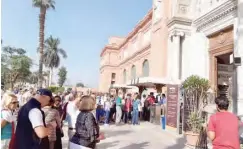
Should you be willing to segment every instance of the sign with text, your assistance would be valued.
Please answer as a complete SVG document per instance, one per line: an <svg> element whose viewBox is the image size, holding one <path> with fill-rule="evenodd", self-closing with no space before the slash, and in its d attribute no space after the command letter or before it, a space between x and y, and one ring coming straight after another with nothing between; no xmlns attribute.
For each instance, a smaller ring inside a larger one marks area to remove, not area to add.
<svg viewBox="0 0 243 149"><path fill-rule="evenodd" d="M177 119L178 105L178 101L179 95L178 97L179 93L178 95L179 90L179 86L177 85L167 85L167 114L166 121L167 125L172 127L177 128Z"/></svg>

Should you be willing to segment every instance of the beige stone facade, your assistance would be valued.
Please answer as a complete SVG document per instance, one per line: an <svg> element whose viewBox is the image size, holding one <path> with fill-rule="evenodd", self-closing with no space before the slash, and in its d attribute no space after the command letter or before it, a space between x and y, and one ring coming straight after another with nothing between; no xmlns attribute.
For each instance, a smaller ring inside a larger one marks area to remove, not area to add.
<svg viewBox="0 0 243 149"><path fill-rule="evenodd" d="M163 36L168 34L167 33L163 34L162 32L167 30L162 29L162 25L166 25L160 20L152 20L154 14L152 9L147 14L137 25L134 29L126 38L116 37L111 37L108 44L104 48L101 53L100 74L99 91L104 92L108 92L110 87L114 84L127 84L129 81L138 77L165 77L166 75L166 42L159 39L163 38L167 38ZM161 5L157 6L161 8Z"/></svg>
<svg viewBox="0 0 243 149"><path fill-rule="evenodd" d="M126 38L111 37L108 45L102 50L101 57L99 90L103 92L107 92L112 84L126 84L127 81L137 77L148 76L154 78L160 78L164 79L166 83L172 84L181 82L191 75L198 75L211 81L213 92L217 93L219 82L219 75L218 66L224 66L231 67L233 71L222 75L230 78L233 90L232 95L233 103L238 105L238 113L243 114L243 65L233 67L232 58L232 54L236 57L241 59L242 64L243 50L243 0L161 0L154 0L152 9ZM146 72L144 69L144 61L146 65ZM231 85L229 79L226 85Z"/></svg>

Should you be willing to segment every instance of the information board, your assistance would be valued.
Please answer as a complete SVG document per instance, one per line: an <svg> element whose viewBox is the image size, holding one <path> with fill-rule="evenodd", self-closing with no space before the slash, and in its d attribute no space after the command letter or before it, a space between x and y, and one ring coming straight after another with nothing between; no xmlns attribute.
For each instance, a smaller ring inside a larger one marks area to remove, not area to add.
<svg viewBox="0 0 243 149"><path fill-rule="evenodd" d="M177 95L179 95L178 90L179 92L179 86L177 85L167 85L167 114L166 121L167 125L172 127L177 128L177 120L178 104L178 100L179 96Z"/></svg>

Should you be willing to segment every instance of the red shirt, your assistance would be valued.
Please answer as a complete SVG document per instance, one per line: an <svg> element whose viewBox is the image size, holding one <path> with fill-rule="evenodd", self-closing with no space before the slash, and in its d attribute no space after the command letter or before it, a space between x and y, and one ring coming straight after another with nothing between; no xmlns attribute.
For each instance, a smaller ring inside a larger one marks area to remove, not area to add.
<svg viewBox="0 0 243 149"><path fill-rule="evenodd" d="M209 122L208 127L208 131L212 131L215 132L215 138L213 141L213 149L240 149L239 136L239 121L237 117L233 114L229 112L217 112L217 113L211 116Z"/></svg>
<svg viewBox="0 0 243 149"><path fill-rule="evenodd" d="M125 110L126 112L130 112L131 111L132 103L131 99L126 99L125 102Z"/></svg>
<svg viewBox="0 0 243 149"><path fill-rule="evenodd" d="M149 97L149 101L150 105L153 105L155 103L155 99L152 95L152 97Z"/></svg>

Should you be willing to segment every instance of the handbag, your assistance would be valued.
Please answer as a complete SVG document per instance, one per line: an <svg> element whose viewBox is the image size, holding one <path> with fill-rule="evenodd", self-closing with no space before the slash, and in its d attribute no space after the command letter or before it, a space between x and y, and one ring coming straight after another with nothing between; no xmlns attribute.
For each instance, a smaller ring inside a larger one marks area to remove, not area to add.
<svg viewBox="0 0 243 149"><path fill-rule="evenodd" d="M15 137L16 139L15 134L15 126L14 122L11 123L12 127L12 133L10 142L9 147L9 149L14 149Z"/></svg>

